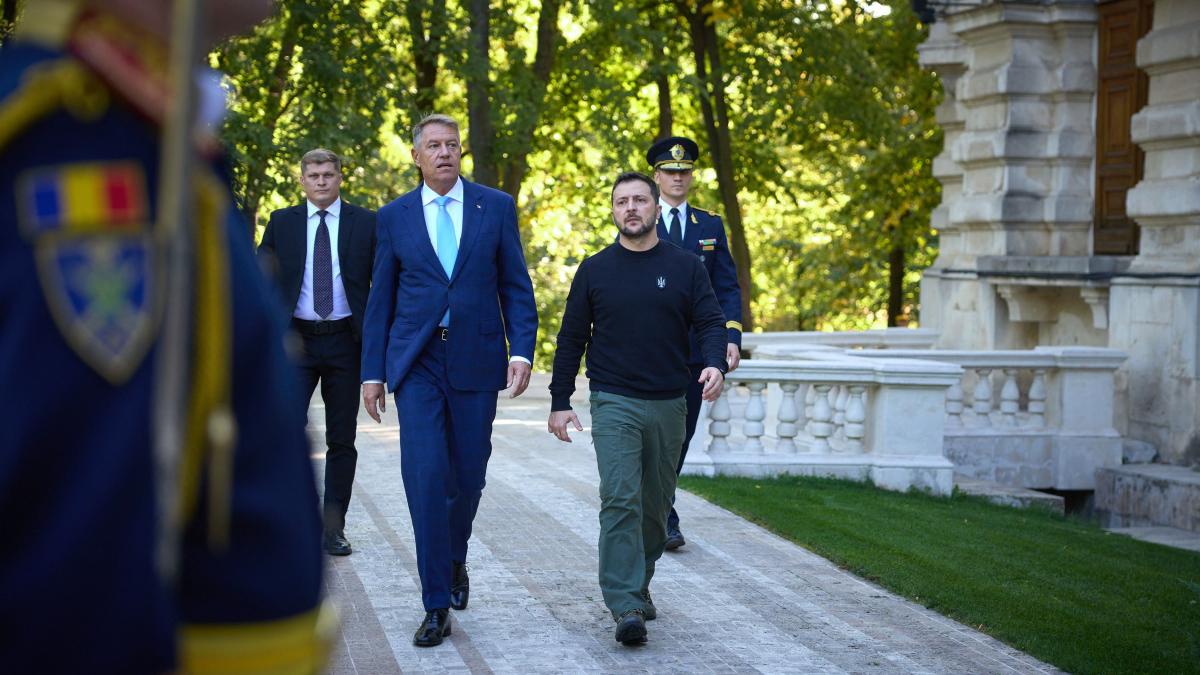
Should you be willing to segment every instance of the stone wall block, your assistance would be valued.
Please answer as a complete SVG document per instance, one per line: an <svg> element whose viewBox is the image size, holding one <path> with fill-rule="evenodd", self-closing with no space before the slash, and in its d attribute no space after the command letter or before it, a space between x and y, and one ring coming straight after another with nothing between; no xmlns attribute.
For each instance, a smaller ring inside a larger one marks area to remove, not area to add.
<svg viewBox="0 0 1200 675"><path fill-rule="evenodd" d="M1200 225L1200 175L1188 177L1150 182L1144 180L1127 193L1126 211L1132 218L1192 217Z"/></svg>
<svg viewBox="0 0 1200 675"><path fill-rule="evenodd" d="M1164 103L1147 106L1133 116L1131 123L1131 139L1146 149L1158 149L1157 146L1166 142L1167 148L1174 141L1200 138L1200 101L1193 100L1171 103Z"/></svg>
<svg viewBox="0 0 1200 675"><path fill-rule="evenodd" d="M1161 72L1181 67L1195 67L1189 61L1200 61L1200 20L1153 30L1138 42L1136 59L1139 67L1149 71L1154 70Z"/></svg>

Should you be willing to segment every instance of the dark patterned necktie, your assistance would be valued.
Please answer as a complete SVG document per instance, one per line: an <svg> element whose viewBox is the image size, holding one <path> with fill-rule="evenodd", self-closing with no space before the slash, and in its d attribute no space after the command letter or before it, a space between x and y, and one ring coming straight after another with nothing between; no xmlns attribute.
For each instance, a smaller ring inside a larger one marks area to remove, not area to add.
<svg viewBox="0 0 1200 675"><path fill-rule="evenodd" d="M331 246L329 230L325 219L328 212L321 209L318 213L320 220L315 237L313 265L313 304L315 313L322 319L326 318L333 312L333 279Z"/></svg>
<svg viewBox="0 0 1200 675"><path fill-rule="evenodd" d="M668 232L670 241L678 246L682 247L683 240L682 237L682 230L679 211L678 208L673 208L669 211L672 217Z"/></svg>

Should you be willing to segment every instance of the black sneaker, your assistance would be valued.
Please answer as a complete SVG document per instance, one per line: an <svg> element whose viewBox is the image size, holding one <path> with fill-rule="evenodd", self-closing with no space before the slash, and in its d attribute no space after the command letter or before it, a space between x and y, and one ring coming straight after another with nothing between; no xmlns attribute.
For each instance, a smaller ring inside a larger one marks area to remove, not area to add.
<svg viewBox="0 0 1200 675"><path fill-rule="evenodd" d="M636 609L623 612L618 619L615 632L615 640L624 645L636 645L645 643L647 634L644 611Z"/></svg>

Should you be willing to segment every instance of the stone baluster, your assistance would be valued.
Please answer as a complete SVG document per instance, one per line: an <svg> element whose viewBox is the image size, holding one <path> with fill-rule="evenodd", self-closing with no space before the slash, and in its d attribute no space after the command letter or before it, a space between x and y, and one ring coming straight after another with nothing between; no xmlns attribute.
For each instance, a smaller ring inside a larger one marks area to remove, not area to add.
<svg viewBox="0 0 1200 675"><path fill-rule="evenodd" d="M992 393L990 376L991 368L975 368L978 380L974 389L972 407L976 417L982 426L991 426L990 414L992 410Z"/></svg>
<svg viewBox="0 0 1200 675"><path fill-rule="evenodd" d="M1029 426L1033 428L1045 428L1046 395L1045 378L1046 369L1034 369L1033 378L1029 389L1028 398Z"/></svg>
<svg viewBox="0 0 1200 675"><path fill-rule="evenodd" d="M709 432L712 439L709 446L710 455L729 452L729 444L727 439L731 432L731 426L729 421L731 417L731 411L728 396L730 388L726 388L718 398L712 403L709 416L711 420L709 427Z"/></svg>
<svg viewBox="0 0 1200 675"><path fill-rule="evenodd" d="M797 447L794 439L798 431L797 418L798 420L797 390L800 384L793 382L780 382L780 388L782 393L780 405L778 412L777 437L778 435L777 452L784 453L797 453Z"/></svg>
<svg viewBox="0 0 1200 675"><path fill-rule="evenodd" d="M964 409L964 394L961 380L948 387L946 394L946 401L945 405L947 416L945 424L947 428L961 428L963 424L961 415Z"/></svg>
<svg viewBox="0 0 1200 675"><path fill-rule="evenodd" d="M846 418L845 413L849 395L848 387L845 385L836 385L830 394L834 413L833 417L834 429L833 439L841 440L845 438L845 426Z"/></svg>
<svg viewBox="0 0 1200 675"><path fill-rule="evenodd" d="M827 453L831 451L829 439L833 432L832 417L832 410L829 400L831 385L825 384L816 384L809 387L815 391L815 395L810 420L810 430L814 440L814 451L821 453Z"/></svg>
<svg viewBox="0 0 1200 675"><path fill-rule="evenodd" d="M761 439L765 432L764 420L766 415L763 392L768 385L764 382L748 382L747 386L749 393L749 398L745 410L745 421L743 425L743 431L746 437L745 452L759 454L763 453L764 449Z"/></svg>
<svg viewBox="0 0 1200 675"><path fill-rule="evenodd" d="M1017 423L1016 416L1019 409L1019 391L1016 378L1017 374L1017 368L1003 368L1005 377L1001 392L1000 410L1002 415L1002 426L1009 427L1015 427Z"/></svg>
<svg viewBox="0 0 1200 675"><path fill-rule="evenodd" d="M797 389L793 394L794 405L798 415L796 422L797 433L807 429L808 419L807 397L811 387L807 384L797 383Z"/></svg>
<svg viewBox="0 0 1200 675"><path fill-rule="evenodd" d="M812 427L815 403L817 398L816 386L810 384L805 386L805 401L804 408L805 422L804 431L812 436Z"/></svg>
<svg viewBox="0 0 1200 675"><path fill-rule="evenodd" d="M864 400L865 387L861 385L850 385L848 389L848 401L845 413L845 431L847 452L861 454L864 449L865 422L866 416Z"/></svg>

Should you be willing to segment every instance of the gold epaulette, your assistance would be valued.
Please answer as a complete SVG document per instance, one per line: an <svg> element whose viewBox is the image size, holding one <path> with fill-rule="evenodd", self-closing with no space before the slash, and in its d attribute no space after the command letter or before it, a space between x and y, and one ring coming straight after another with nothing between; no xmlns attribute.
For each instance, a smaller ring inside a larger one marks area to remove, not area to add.
<svg viewBox="0 0 1200 675"><path fill-rule="evenodd" d="M102 82L85 69L80 63L68 58L64 58L35 64L26 71L20 87L0 102L0 152L7 148L8 144L32 124L59 109L65 109L79 119L86 121L96 119L107 109L109 101L108 91Z"/></svg>

